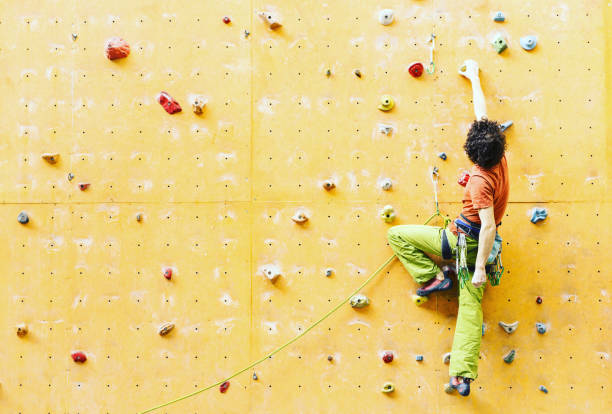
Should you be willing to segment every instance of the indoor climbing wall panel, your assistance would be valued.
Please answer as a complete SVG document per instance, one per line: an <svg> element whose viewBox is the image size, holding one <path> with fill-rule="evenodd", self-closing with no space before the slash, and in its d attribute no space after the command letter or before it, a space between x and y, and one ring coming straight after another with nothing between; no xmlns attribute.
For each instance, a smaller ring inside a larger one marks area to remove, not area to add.
<svg viewBox="0 0 612 414"><path fill-rule="evenodd" d="M4 288L0 308L0 362L0 403L3 413L127 413L140 411L218 382L301 333L361 284L392 253L385 240L389 226L424 222L435 210L431 170L439 167L438 197L443 214L457 215L463 190L456 177L470 165L461 148L473 116L469 83L456 73L463 59L478 60L490 119L515 121L507 133L512 196L502 226L505 272L499 286L486 289L479 376L468 399L443 393L449 370L442 357L451 347L457 311L456 291L440 293L418 308L410 298L417 287L398 261L392 263L363 290L372 303L359 311L346 305L292 345L232 380L225 394L218 387L158 410L162 413L224 413L431 412L608 412L612 410L610 272L607 263L612 205L606 192L609 173L612 48L610 4L575 0L528 2L475 1L471 6L451 1L406 0L375 4L342 0L325 3L241 1L200 2L33 0L4 4L0 13L1 112L6 115L0 126L0 226L6 230L0 244ZM113 35L127 40L131 49L129 57L112 61L105 57L104 44ZM407 70L417 60L428 70L431 34L435 34L435 71L414 79ZM181 112L170 116L156 100L162 90L182 104ZM530 53L520 48L520 37L537 35L538 45ZM380 210L389 203L398 216L390 225L380 218ZM393 98L396 106L388 113L376 109L385 93ZM266 11L283 25L273 31L256 13ZM501 33L509 48L497 55L490 42ZM548 218L533 225L530 220L534 208L547 208ZM382 26L378 17L383 8L393 9L394 23ZM193 113L191 103L197 95L208 101L201 115ZM511 336L497 322L520 322ZM274 284L263 273L271 267L281 273ZM379 392L387 380L396 384L392 395ZM40 158L43 153L60 154L54 165ZM70 355L81 350L88 360L76 363ZM501 359L514 348L516 355L511 365ZM309 218L301 225L291 219L300 212ZM392 350L395 360L386 364L380 356ZM505 13L505 22L492 21L496 10ZM175 326L166 336L158 335L162 326ZM535 323L544 323L548 332L539 335ZM17 221L22 211L30 218L25 225ZM327 179L336 185L329 192L322 187Z"/></svg>

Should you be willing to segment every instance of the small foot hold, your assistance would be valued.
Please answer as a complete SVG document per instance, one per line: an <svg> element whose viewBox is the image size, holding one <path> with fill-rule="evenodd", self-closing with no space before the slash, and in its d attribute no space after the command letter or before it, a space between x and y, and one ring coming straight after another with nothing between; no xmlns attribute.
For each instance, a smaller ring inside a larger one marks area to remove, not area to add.
<svg viewBox="0 0 612 414"><path fill-rule="evenodd" d="M362 294L358 294L353 296L350 299L350 305L354 308L362 308L367 306L371 303L368 297Z"/></svg>
<svg viewBox="0 0 612 414"><path fill-rule="evenodd" d="M535 224L546 219L548 215L547 210L546 208L534 208L532 211L532 215L530 221Z"/></svg>
<svg viewBox="0 0 612 414"><path fill-rule="evenodd" d="M516 351L513 349L512 348L503 358L504 362L508 364L512 363L515 357Z"/></svg>
<svg viewBox="0 0 612 414"><path fill-rule="evenodd" d="M502 321L498 322L499 326L503 328L506 333L511 334L516 330L519 322L517 321L516 321L512 323L506 323Z"/></svg>
<svg viewBox="0 0 612 414"><path fill-rule="evenodd" d="M427 296L412 295L412 299L414 303L418 306L422 305L423 303L427 302L428 298Z"/></svg>
<svg viewBox="0 0 612 414"><path fill-rule="evenodd" d="M505 122L500 125L500 131L503 132L509 128L509 127L513 125L513 121L510 120Z"/></svg>
<svg viewBox="0 0 612 414"><path fill-rule="evenodd" d="M382 388L381 389L382 392L385 393L391 393L395 391L395 387L393 383L391 382L387 382L385 383L384 383Z"/></svg>
<svg viewBox="0 0 612 414"><path fill-rule="evenodd" d="M547 332L547 328L545 324L543 323L538 322L537 324L536 322L536 329L539 334L544 334Z"/></svg>

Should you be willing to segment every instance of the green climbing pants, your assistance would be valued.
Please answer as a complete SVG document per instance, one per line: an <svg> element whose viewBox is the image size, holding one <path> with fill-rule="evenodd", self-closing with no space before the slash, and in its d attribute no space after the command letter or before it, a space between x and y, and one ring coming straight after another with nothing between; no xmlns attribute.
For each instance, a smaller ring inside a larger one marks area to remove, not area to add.
<svg viewBox="0 0 612 414"><path fill-rule="evenodd" d="M442 255L441 243L442 232L445 231L451 248L453 259L455 258L457 237L447 229L425 225L399 225L388 229L388 240L391 247L403 265L417 283L425 283L435 277L441 270L426 253L438 256ZM477 379L477 374L482 332L483 314L481 304L485 284L478 288L474 287L471 282L472 272L469 272L469 279L463 287L459 286L459 307L451 355L449 371L449 375ZM478 241L466 236L467 252L467 264L474 265L478 249Z"/></svg>

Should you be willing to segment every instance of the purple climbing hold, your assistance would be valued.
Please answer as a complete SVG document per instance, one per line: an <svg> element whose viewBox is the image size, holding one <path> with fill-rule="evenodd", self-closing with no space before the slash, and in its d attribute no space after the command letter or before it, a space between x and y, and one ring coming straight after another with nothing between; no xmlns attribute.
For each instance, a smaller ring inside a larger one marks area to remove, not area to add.
<svg viewBox="0 0 612 414"><path fill-rule="evenodd" d="M540 392L541 390L542 392L547 394L548 392L547 388L545 386L541 385L539 387Z"/></svg>

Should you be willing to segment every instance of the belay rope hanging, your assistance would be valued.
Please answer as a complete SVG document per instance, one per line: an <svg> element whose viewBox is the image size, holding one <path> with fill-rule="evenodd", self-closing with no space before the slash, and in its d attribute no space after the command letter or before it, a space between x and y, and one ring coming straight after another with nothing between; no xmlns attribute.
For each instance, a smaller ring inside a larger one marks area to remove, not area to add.
<svg viewBox="0 0 612 414"><path fill-rule="evenodd" d="M351 297L355 295L374 279L387 265L393 261L396 255L392 255L381 265L358 287L354 291L325 314L302 332L296 336L269 353L245 367L235 372L229 376L204 388L184 395L177 398L139 412L138 414L146 414L181 401L218 386L231 379L253 368L287 347L302 337L338 310L349 301ZM438 177L438 168L434 167L431 173L431 178L434 190L434 199L436 211L423 224L427 224L436 217L441 217L444 221L444 227L445 229L451 220L441 214L439 208L437 191Z"/></svg>

